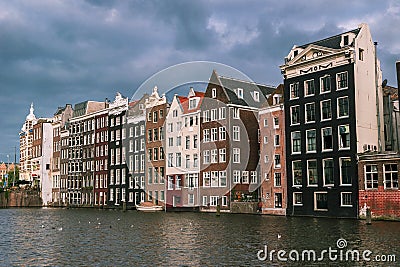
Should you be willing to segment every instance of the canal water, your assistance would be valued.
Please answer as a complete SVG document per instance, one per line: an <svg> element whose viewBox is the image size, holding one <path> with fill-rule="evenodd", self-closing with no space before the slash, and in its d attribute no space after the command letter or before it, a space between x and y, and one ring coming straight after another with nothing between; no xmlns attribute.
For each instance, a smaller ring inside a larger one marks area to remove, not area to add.
<svg viewBox="0 0 400 267"><path fill-rule="evenodd" d="M400 222L375 222L371 225L366 225L365 221L315 218L293 218L235 214L223 214L219 217L210 213L169 212L145 213L134 211L97 210L93 209L1 209L0 214L1 240L0 244L1 266L324 266L400 266ZM357 261L350 259L340 261L339 254L348 250L356 250L362 253L367 250L372 252L367 258L370 262L361 260ZM305 250L315 250L317 255L317 261L296 261L296 250L301 254ZM391 261L380 264L373 259L374 255L396 255L396 262ZM323 261L318 261L322 250L337 249L337 260L330 260L328 254L324 254ZM277 254L273 253L271 258L265 258L265 250L269 256L272 250L282 250L287 252L279 260Z"/></svg>

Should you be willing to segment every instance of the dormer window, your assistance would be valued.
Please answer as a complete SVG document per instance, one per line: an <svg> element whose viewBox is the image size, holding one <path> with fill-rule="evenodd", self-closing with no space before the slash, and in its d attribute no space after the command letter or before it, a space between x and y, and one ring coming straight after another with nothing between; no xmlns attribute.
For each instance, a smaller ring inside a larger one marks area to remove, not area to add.
<svg viewBox="0 0 400 267"><path fill-rule="evenodd" d="M273 105L276 105L280 103L280 96L278 95L274 95L273 98Z"/></svg>
<svg viewBox="0 0 400 267"><path fill-rule="evenodd" d="M258 91L254 91L253 94L254 101L259 102L260 101L259 98L259 92Z"/></svg>
<svg viewBox="0 0 400 267"><path fill-rule="evenodd" d="M298 50L294 50L294 56L295 58L298 54Z"/></svg>
<svg viewBox="0 0 400 267"><path fill-rule="evenodd" d="M237 91L237 95L239 99L243 99L243 89L242 88L238 88Z"/></svg>
<svg viewBox="0 0 400 267"><path fill-rule="evenodd" d="M195 98L191 99L189 101L189 109L193 109L197 107L197 99Z"/></svg>
<svg viewBox="0 0 400 267"><path fill-rule="evenodd" d="M212 98L216 98L217 96L217 92L216 88L213 88L212 91Z"/></svg>
<svg viewBox="0 0 400 267"><path fill-rule="evenodd" d="M177 110L173 110L173 117L177 117L178 115L178 111Z"/></svg>

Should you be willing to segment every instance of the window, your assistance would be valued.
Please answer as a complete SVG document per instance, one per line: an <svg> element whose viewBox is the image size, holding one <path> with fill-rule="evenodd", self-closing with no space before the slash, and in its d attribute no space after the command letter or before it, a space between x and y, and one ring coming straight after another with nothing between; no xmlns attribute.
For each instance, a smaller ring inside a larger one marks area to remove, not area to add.
<svg viewBox="0 0 400 267"><path fill-rule="evenodd" d="M221 163L226 162L226 148L223 148L219 149L219 162Z"/></svg>
<svg viewBox="0 0 400 267"><path fill-rule="evenodd" d="M167 188L168 190L172 190L174 189L173 182L173 176L168 176L167 181Z"/></svg>
<svg viewBox="0 0 400 267"><path fill-rule="evenodd" d="M364 49L360 48L359 49L359 60L362 61L363 61L364 57Z"/></svg>
<svg viewBox="0 0 400 267"><path fill-rule="evenodd" d="M203 187L210 187L210 172L203 172Z"/></svg>
<svg viewBox="0 0 400 267"><path fill-rule="evenodd" d="M384 188L387 189L398 189L398 171L397 164L385 164L383 165L384 173Z"/></svg>
<svg viewBox="0 0 400 267"><path fill-rule="evenodd" d="M153 157L154 155L153 160L156 161L158 160L158 148L154 148L153 151Z"/></svg>
<svg viewBox="0 0 400 267"><path fill-rule="evenodd" d="M365 165L365 188L368 189L377 189L378 187L378 174L377 165L373 164L371 165Z"/></svg>
<svg viewBox="0 0 400 267"><path fill-rule="evenodd" d="M225 127L221 126L223 127L219 127L219 140L225 140L226 138L226 132Z"/></svg>
<svg viewBox="0 0 400 267"><path fill-rule="evenodd" d="M302 163L299 159L299 161L293 161L292 163L293 181L293 185L296 186L301 186L302 184Z"/></svg>
<svg viewBox="0 0 400 267"><path fill-rule="evenodd" d="M197 148L198 135L197 134L193 136L193 148Z"/></svg>
<svg viewBox="0 0 400 267"><path fill-rule="evenodd" d="M297 82L298 83L294 83L290 84L290 99L295 99L299 98L299 83Z"/></svg>
<svg viewBox="0 0 400 267"><path fill-rule="evenodd" d="M346 72L341 72L343 73L338 73L336 79L337 77L337 90L345 89L348 88L348 73Z"/></svg>
<svg viewBox="0 0 400 267"><path fill-rule="evenodd" d="M306 96L310 96L315 94L315 89L314 80L308 80L304 82L305 97Z"/></svg>
<svg viewBox="0 0 400 267"><path fill-rule="evenodd" d="M176 166L174 167L181 167L181 153L179 152L175 154L176 158Z"/></svg>
<svg viewBox="0 0 400 267"><path fill-rule="evenodd" d="M209 164L210 162L210 152L209 150L205 150L203 153L203 163L205 164Z"/></svg>
<svg viewBox="0 0 400 267"><path fill-rule="evenodd" d="M176 189L180 190L182 185L182 179L180 175L177 175L176 178L175 185L175 189Z"/></svg>
<svg viewBox="0 0 400 267"><path fill-rule="evenodd" d="M279 117L274 117L274 129L278 129L279 127Z"/></svg>
<svg viewBox="0 0 400 267"><path fill-rule="evenodd" d="M314 195L314 210L319 211L317 210L323 211L327 211L328 209L328 203L327 192L315 192Z"/></svg>
<svg viewBox="0 0 400 267"><path fill-rule="evenodd" d="M237 95L239 99L243 99L243 89L241 88L237 88Z"/></svg>
<svg viewBox="0 0 400 267"><path fill-rule="evenodd" d="M235 119L239 119L240 117L240 113L238 108L233 108L233 118Z"/></svg>
<svg viewBox="0 0 400 267"><path fill-rule="evenodd" d="M186 136L185 139L185 149L190 149L190 136Z"/></svg>
<svg viewBox="0 0 400 267"><path fill-rule="evenodd" d="M316 152L316 130L314 129L310 130L307 130L306 133L306 139L307 145L306 143L307 148L307 152Z"/></svg>
<svg viewBox="0 0 400 267"><path fill-rule="evenodd" d="M211 174L211 187L218 187L219 183L218 185L218 171L212 171Z"/></svg>
<svg viewBox="0 0 400 267"><path fill-rule="evenodd" d="M181 136L177 136L176 139L176 146L179 147L181 146Z"/></svg>
<svg viewBox="0 0 400 267"><path fill-rule="evenodd" d="M303 204L303 197L302 192L294 192L293 195L293 205L296 206L302 206Z"/></svg>
<svg viewBox="0 0 400 267"><path fill-rule="evenodd" d="M349 107L348 98L347 96L345 97L338 98L337 106L338 112L338 118L342 118L350 116L349 115Z"/></svg>
<svg viewBox="0 0 400 267"><path fill-rule="evenodd" d="M234 170L233 173L233 183L238 184L236 183L240 183L240 171L238 170Z"/></svg>
<svg viewBox="0 0 400 267"><path fill-rule="evenodd" d="M218 139L218 137L217 128L212 128L211 131L211 141L217 141Z"/></svg>
<svg viewBox="0 0 400 267"><path fill-rule="evenodd" d="M274 176L274 186L277 187L281 187L281 173L275 173Z"/></svg>
<svg viewBox="0 0 400 267"><path fill-rule="evenodd" d="M334 169L333 163L333 159L324 159L323 162L323 174L324 186L333 186L334 184L333 167Z"/></svg>
<svg viewBox="0 0 400 267"><path fill-rule="evenodd" d="M248 184L249 182L249 172L247 171L242 171L242 183L244 183Z"/></svg>
<svg viewBox="0 0 400 267"><path fill-rule="evenodd" d="M227 180L226 171L220 171L219 174L219 186L222 187L226 187L227 184Z"/></svg>
<svg viewBox="0 0 400 267"><path fill-rule="evenodd" d="M154 128L153 131L153 141L156 141L160 139L158 139L158 135L159 131L158 128Z"/></svg>
<svg viewBox="0 0 400 267"><path fill-rule="evenodd" d="M198 167L198 154L193 154L193 166L194 168Z"/></svg>
<svg viewBox="0 0 400 267"><path fill-rule="evenodd" d="M352 193L350 192L341 192L341 206L344 207L352 207Z"/></svg>
<svg viewBox="0 0 400 267"><path fill-rule="evenodd" d="M299 124L300 122L300 106L292 106L291 108L290 106L291 120L291 125Z"/></svg>
<svg viewBox="0 0 400 267"><path fill-rule="evenodd" d="M240 130L239 126L233 126L233 141L240 141Z"/></svg>
<svg viewBox="0 0 400 267"><path fill-rule="evenodd" d="M194 194L188 194L188 204L190 205L194 205Z"/></svg>
<svg viewBox="0 0 400 267"><path fill-rule="evenodd" d="M217 92L216 88L212 88L212 98L216 98L217 96Z"/></svg>
<svg viewBox="0 0 400 267"><path fill-rule="evenodd" d="M211 163L217 163L218 161L218 156L217 149L212 149L211 152Z"/></svg>
<svg viewBox="0 0 400 267"><path fill-rule="evenodd" d="M218 204L218 196L210 196L210 206L217 206Z"/></svg>
<svg viewBox="0 0 400 267"><path fill-rule="evenodd" d="M210 129L204 129L203 132L203 142L205 143L210 141Z"/></svg>
<svg viewBox="0 0 400 267"><path fill-rule="evenodd" d="M264 119L264 127L267 127L268 125L268 120L266 119Z"/></svg>
<svg viewBox="0 0 400 267"><path fill-rule="evenodd" d="M233 148L233 163L240 163L240 149L238 148Z"/></svg>
<svg viewBox="0 0 400 267"><path fill-rule="evenodd" d="M276 147L280 146L280 135L276 134L274 138L274 146Z"/></svg>
<svg viewBox="0 0 400 267"><path fill-rule="evenodd" d="M292 153L300 153L301 151L301 135L300 131L296 131L291 133L292 141Z"/></svg>
<svg viewBox="0 0 400 267"><path fill-rule="evenodd" d="M313 122L315 122L315 103L309 103L305 105L306 115L305 117L306 123Z"/></svg>
<svg viewBox="0 0 400 267"><path fill-rule="evenodd" d="M211 121L213 121L217 120L217 109L211 109Z"/></svg>
<svg viewBox="0 0 400 267"><path fill-rule="evenodd" d="M251 183L255 184L256 182L257 184L257 171L251 171Z"/></svg>
<svg viewBox="0 0 400 267"><path fill-rule="evenodd" d="M254 101L259 102L260 101L259 96L259 92L258 91L254 91L253 93L253 97Z"/></svg>
<svg viewBox="0 0 400 267"><path fill-rule="evenodd" d="M350 147L350 136L349 125L341 125L338 127L339 137L339 149L349 149Z"/></svg>
<svg viewBox="0 0 400 267"><path fill-rule="evenodd" d="M173 153L168 153L168 167L173 167Z"/></svg>
<svg viewBox="0 0 400 267"><path fill-rule="evenodd" d="M331 80L329 75L327 75L325 76L320 78L320 92L322 93L326 93L331 91Z"/></svg>
<svg viewBox="0 0 400 267"><path fill-rule="evenodd" d="M190 99L189 102L189 109L193 109L196 108L197 104L197 100L195 97L194 99Z"/></svg>
<svg viewBox="0 0 400 267"><path fill-rule="evenodd" d="M204 122L206 122L210 121L210 119L209 110L205 110L204 112L203 110L203 118Z"/></svg>
<svg viewBox="0 0 400 267"><path fill-rule="evenodd" d="M173 114L172 112L173 116L171 117L177 117L178 115L178 110L174 109L176 110L173 110Z"/></svg>
<svg viewBox="0 0 400 267"><path fill-rule="evenodd" d="M203 196L202 200L202 204L203 206L207 206L208 202L207 198L209 198L207 196Z"/></svg>
<svg viewBox="0 0 400 267"><path fill-rule="evenodd" d="M318 184L318 179L317 164L317 160L308 160L307 163L307 171L308 185L311 186L317 186Z"/></svg>
<svg viewBox="0 0 400 267"><path fill-rule="evenodd" d="M351 159L349 158L341 158L339 159L340 165L340 171L341 185L351 185L352 183L352 179L351 170L352 168L351 163Z"/></svg>
<svg viewBox="0 0 400 267"><path fill-rule="evenodd" d="M169 137L168 140L168 145L169 147L173 147L173 137Z"/></svg>
<svg viewBox="0 0 400 267"><path fill-rule="evenodd" d="M167 129L169 133L172 133L173 131L173 124L172 123L168 123L167 125Z"/></svg>
<svg viewBox="0 0 400 267"><path fill-rule="evenodd" d="M282 208L282 193L275 193L275 208Z"/></svg>
<svg viewBox="0 0 400 267"><path fill-rule="evenodd" d="M221 205L223 206L227 206L228 205L227 202L227 196L222 196L221 201Z"/></svg>
<svg viewBox="0 0 400 267"><path fill-rule="evenodd" d="M325 101L321 101L321 119L322 121L331 119L332 117L331 104L331 100L323 100Z"/></svg>
<svg viewBox="0 0 400 267"><path fill-rule="evenodd" d="M268 142L268 136L264 136L263 141L264 139L264 144L267 144Z"/></svg>
<svg viewBox="0 0 400 267"><path fill-rule="evenodd" d="M226 108L224 107L220 107L219 110L219 119L221 120L226 118Z"/></svg>
<svg viewBox="0 0 400 267"><path fill-rule="evenodd" d="M156 123L158 120L158 112L156 111L154 112L153 113L153 123Z"/></svg>
<svg viewBox="0 0 400 267"><path fill-rule="evenodd" d="M332 129L331 127L327 127L322 129L322 141L323 145L322 150L325 151L329 151L333 149L333 142L332 133Z"/></svg>
<svg viewBox="0 0 400 267"><path fill-rule="evenodd" d="M190 155L186 155L185 160L185 168L190 168Z"/></svg>
<svg viewBox="0 0 400 267"><path fill-rule="evenodd" d="M274 155L274 162L275 168L280 168L281 166L281 158L279 154L275 154L277 155Z"/></svg>

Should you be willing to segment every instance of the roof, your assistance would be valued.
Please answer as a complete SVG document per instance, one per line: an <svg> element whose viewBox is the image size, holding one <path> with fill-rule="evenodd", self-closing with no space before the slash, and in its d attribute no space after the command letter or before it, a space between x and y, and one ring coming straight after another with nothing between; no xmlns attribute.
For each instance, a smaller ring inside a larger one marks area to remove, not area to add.
<svg viewBox="0 0 400 267"><path fill-rule="evenodd" d="M353 33L357 36L360 31L360 28L356 28L358 29L349 30L351 31L346 32L333 36L320 40L310 43L299 46L299 48L305 49L307 47L311 44L334 49L339 49L342 47L340 46L342 35L348 33Z"/></svg>
<svg viewBox="0 0 400 267"><path fill-rule="evenodd" d="M219 81L220 79L222 85L225 89L229 99L230 99L230 103L243 106L257 107L261 107L270 94L271 94L275 91L276 87L254 83L254 82L245 81L227 77L219 76ZM258 91L260 94L260 101L255 101L252 95L253 91ZM235 91L239 88L243 89L243 98L240 98L239 99Z"/></svg>
<svg viewBox="0 0 400 267"><path fill-rule="evenodd" d="M200 109L201 104L205 94L202 92L194 91L195 93L195 95L190 97L178 96L177 96L179 103L180 103L183 110L183 114L191 113L196 111ZM196 108L192 109L189 110L189 101L191 98L195 98L196 97L200 98L199 103L198 102Z"/></svg>
<svg viewBox="0 0 400 267"><path fill-rule="evenodd" d="M88 101L85 101L77 104L75 104L73 113L73 117L78 117L83 115L86 114L86 110L88 103Z"/></svg>
<svg viewBox="0 0 400 267"><path fill-rule="evenodd" d="M127 105L130 107L134 107L139 101L140 100L135 100L131 102Z"/></svg>
<svg viewBox="0 0 400 267"><path fill-rule="evenodd" d="M386 96L390 95L391 100L398 100L398 89L394 87L386 85L382 90L383 90L383 95Z"/></svg>

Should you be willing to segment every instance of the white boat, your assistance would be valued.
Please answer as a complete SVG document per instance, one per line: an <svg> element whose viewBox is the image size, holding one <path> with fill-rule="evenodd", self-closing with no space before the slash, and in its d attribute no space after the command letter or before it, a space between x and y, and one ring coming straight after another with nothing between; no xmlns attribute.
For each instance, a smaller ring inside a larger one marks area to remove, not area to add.
<svg viewBox="0 0 400 267"><path fill-rule="evenodd" d="M136 209L139 211L148 212L162 211L163 209L163 207L159 205L154 205L153 203L149 202L143 202L139 204L141 205L136 205Z"/></svg>

